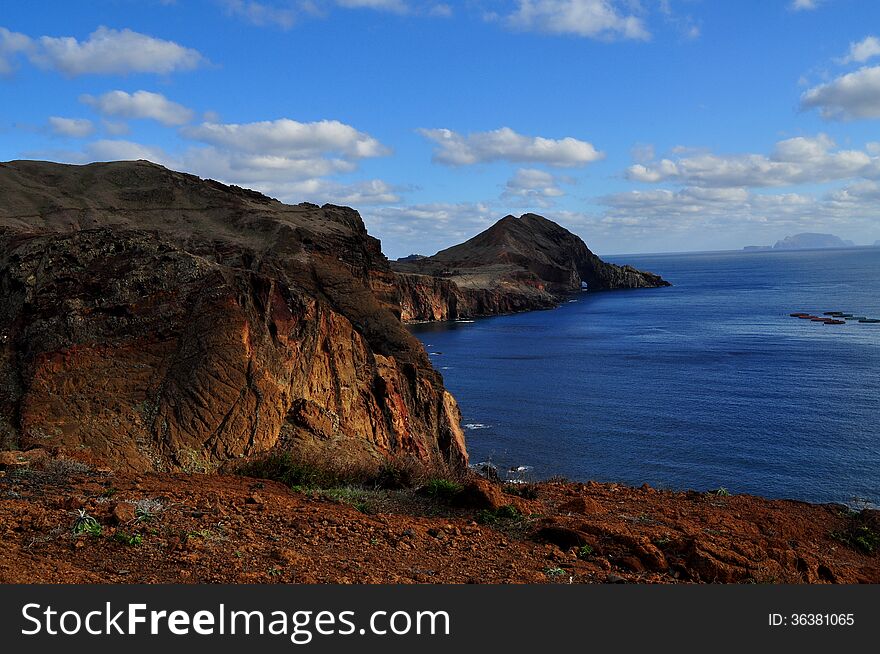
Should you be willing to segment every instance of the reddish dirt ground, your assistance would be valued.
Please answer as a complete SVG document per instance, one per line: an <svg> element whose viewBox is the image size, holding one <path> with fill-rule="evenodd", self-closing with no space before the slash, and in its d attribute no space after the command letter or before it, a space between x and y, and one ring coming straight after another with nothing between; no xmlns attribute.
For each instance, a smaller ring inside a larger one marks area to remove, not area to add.
<svg viewBox="0 0 880 654"><path fill-rule="evenodd" d="M15 583L675 583L700 582L779 583L880 583L880 555L867 553L855 539L879 533L878 512L852 513L846 507L692 492L681 493L608 484L545 483L534 486L538 498L525 500L480 480L468 507L454 507L411 491L375 491L295 492L277 482L232 476L151 474L137 475L55 467L45 470L22 468L0 471L0 582ZM101 535L74 534L72 526L81 508L101 525ZM495 518L475 508L483 506L517 505L520 512Z"/></svg>

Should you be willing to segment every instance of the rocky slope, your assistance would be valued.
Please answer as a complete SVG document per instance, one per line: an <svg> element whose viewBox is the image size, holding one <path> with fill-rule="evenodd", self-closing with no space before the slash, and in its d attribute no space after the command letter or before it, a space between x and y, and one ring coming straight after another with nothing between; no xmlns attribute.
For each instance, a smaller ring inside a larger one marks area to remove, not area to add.
<svg viewBox="0 0 880 654"><path fill-rule="evenodd" d="M591 252L580 238L552 221L534 214L526 214L520 217L507 216L488 229L462 244L444 250L430 257L393 262L392 266L398 274L398 299L404 320L417 321L450 320L556 306L563 295L581 290L583 281L591 291L660 287L670 285L659 276L632 268L607 263Z"/></svg>
<svg viewBox="0 0 880 654"><path fill-rule="evenodd" d="M256 193L174 172L144 161L71 166L23 161L0 165L0 449L41 447L134 470L209 470L229 460L277 448L292 448L364 463L400 456L463 466L466 456L457 407L420 345L399 322L392 274L376 240L368 235L357 212L336 206L285 205Z"/></svg>
<svg viewBox="0 0 880 654"><path fill-rule="evenodd" d="M23 475L17 467L0 472L0 583L737 583L880 583L880 557L876 552L880 514L869 509L856 514L843 507L718 494L630 488L613 484L542 484L529 488L537 497L526 500L484 481L472 505L444 504L407 491L294 492L277 482L219 475L131 474L75 470L52 461ZM71 532L79 508L102 525L98 536ZM494 507L519 506L517 512Z"/></svg>

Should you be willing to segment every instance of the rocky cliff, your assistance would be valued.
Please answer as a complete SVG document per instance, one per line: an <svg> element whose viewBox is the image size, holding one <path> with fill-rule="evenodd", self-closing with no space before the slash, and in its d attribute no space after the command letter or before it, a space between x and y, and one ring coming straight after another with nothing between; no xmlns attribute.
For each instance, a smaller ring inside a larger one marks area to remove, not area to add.
<svg viewBox="0 0 880 654"><path fill-rule="evenodd" d="M391 265L398 274L398 298L403 320L416 321L446 320L553 307L566 294L582 290L582 282L592 291L657 287L670 285L659 276L630 267L607 263L591 252L579 237L546 218L533 214L527 214L520 217L507 216L470 240L427 257L397 261Z"/></svg>
<svg viewBox="0 0 880 654"><path fill-rule="evenodd" d="M285 205L253 192L174 172L144 161L69 166L39 162L0 163L0 437L6 447L60 448L74 455L134 470L210 469L228 460L285 447L363 463L398 455L462 466L467 458L456 405L420 345L399 322L392 274L376 240L368 235L357 212L337 206Z"/></svg>

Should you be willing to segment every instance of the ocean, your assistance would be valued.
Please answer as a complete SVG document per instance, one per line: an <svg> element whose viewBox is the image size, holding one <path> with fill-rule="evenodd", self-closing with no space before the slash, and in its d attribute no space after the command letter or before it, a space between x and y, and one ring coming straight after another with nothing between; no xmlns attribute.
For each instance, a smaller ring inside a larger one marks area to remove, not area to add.
<svg viewBox="0 0 880 654"><path fill-rule="evenodd" d="M789 317L791 312L843 311L880 318L880 247L839 250L760 252L725 252L607 257L611 261L658 273L673 284L671 288L579 294L557 309L459 322L412 326L461 406L472 463L491 462L503 477L537 480L559 475L574 480L612 481L661 488L706 490L724 488L731 492L818 502L841 502L859 506L880 504L880 324L827 325Z"/></svg>

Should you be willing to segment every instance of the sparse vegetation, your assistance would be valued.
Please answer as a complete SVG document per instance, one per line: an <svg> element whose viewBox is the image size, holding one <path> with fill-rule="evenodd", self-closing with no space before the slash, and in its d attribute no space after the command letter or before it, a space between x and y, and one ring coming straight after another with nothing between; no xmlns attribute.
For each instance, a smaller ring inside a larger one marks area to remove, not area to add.
<svg viewBox="0 0 880 654"><path fill-rule="evenodd" d="M143 536L138 533L126 533L118 530L113 536L113 540L129 546L140 546L143 542Z"/></svg>
<svg viewBox="0 0 880 654"><path fill-rule="evenodd" d="M159 512L163 510L164 506L160 500L156 499L147 498L135 501L135 522L150 522L154 520Z"/></svg>
<svg viewBox="0 0 880 654"><path fill-rule="evenodd" d="M506 522L519 522L523 517L519 510L514 505L506 505L494 510L483 510L478 513L476 517L476 521L481 524L488 525L495 525Z"/></svg>
<svg viewBox="0 0 880 654"><path fill-rule="evenodd" d="M732 494L724 487L720 487L717 489L707 492L711 495L718 497L728 497Z"/></svg>
<svg viewBox="0 0 880 654"><path fill-rule="evenodd" d="M871 555L880 550L880 536L875 525L869 521L866 511L858 511L848 510L844 515L846 521L844 529L831 532L832 538L850 547Z"/></svg>
<svg viewBox="0 0 880 654"><path fill-rule="evenodd" d="M47 474L59 477L67 477L73 475L78 475L87 473L91 471L91 467L84 463L71 459L52 459L45 464L43 469Z"/></svg>
<svg viewBox="0 0 880 654"><path fill-rule="evenodd" d="M72 531L74 535L86 534L97 537L102 535L103 528L93 516L88 515L84 509L80 509L72 527Z"/></svg>
<svg viewBox="0 0 880 654"><path fill-rule="evenodd" d="M586 560L592 558L595 553L593 547L588 544L583 544L577 551L577 556L579 559Z"/></svg>
<svg viewBox="0 0 880 654"><path fill-rule="evenodd" d="M429 489L428 495L443 500L450 494L455 494L461 490L460 473L454 474L443 466L430 466L411 458L392 459L378 466L365 466L351 463L329 462L325 459L318 460L305 455L286 452L273 454L246 462L235 471L240 475L279 481L296 492L345 488L359 488L365 490L395 490L425 487Z"/></svg>
<svg viewBox="0 0 880 654"><path fill-rule="evenodd" d="M551 567L544 570L544 572L547 576L552 577L561 576L565 574L565 570L559 567Z"/></svg>
<svg viewBox="0 0 880 654"><path fill-rule="evenodd" d="M533 484L512 483L504 484L504 492L508 494L513 495L530 500L536 500L539 496L537 485Z"/></svg>
<svg viewBox="0 0 880 654"><path fill-rule="evenodd" d="M436 478L428 481L422 489L423 494L435 499L447 502L451 501L462 492L463 488L462 484L442 478Z"/></svg>

